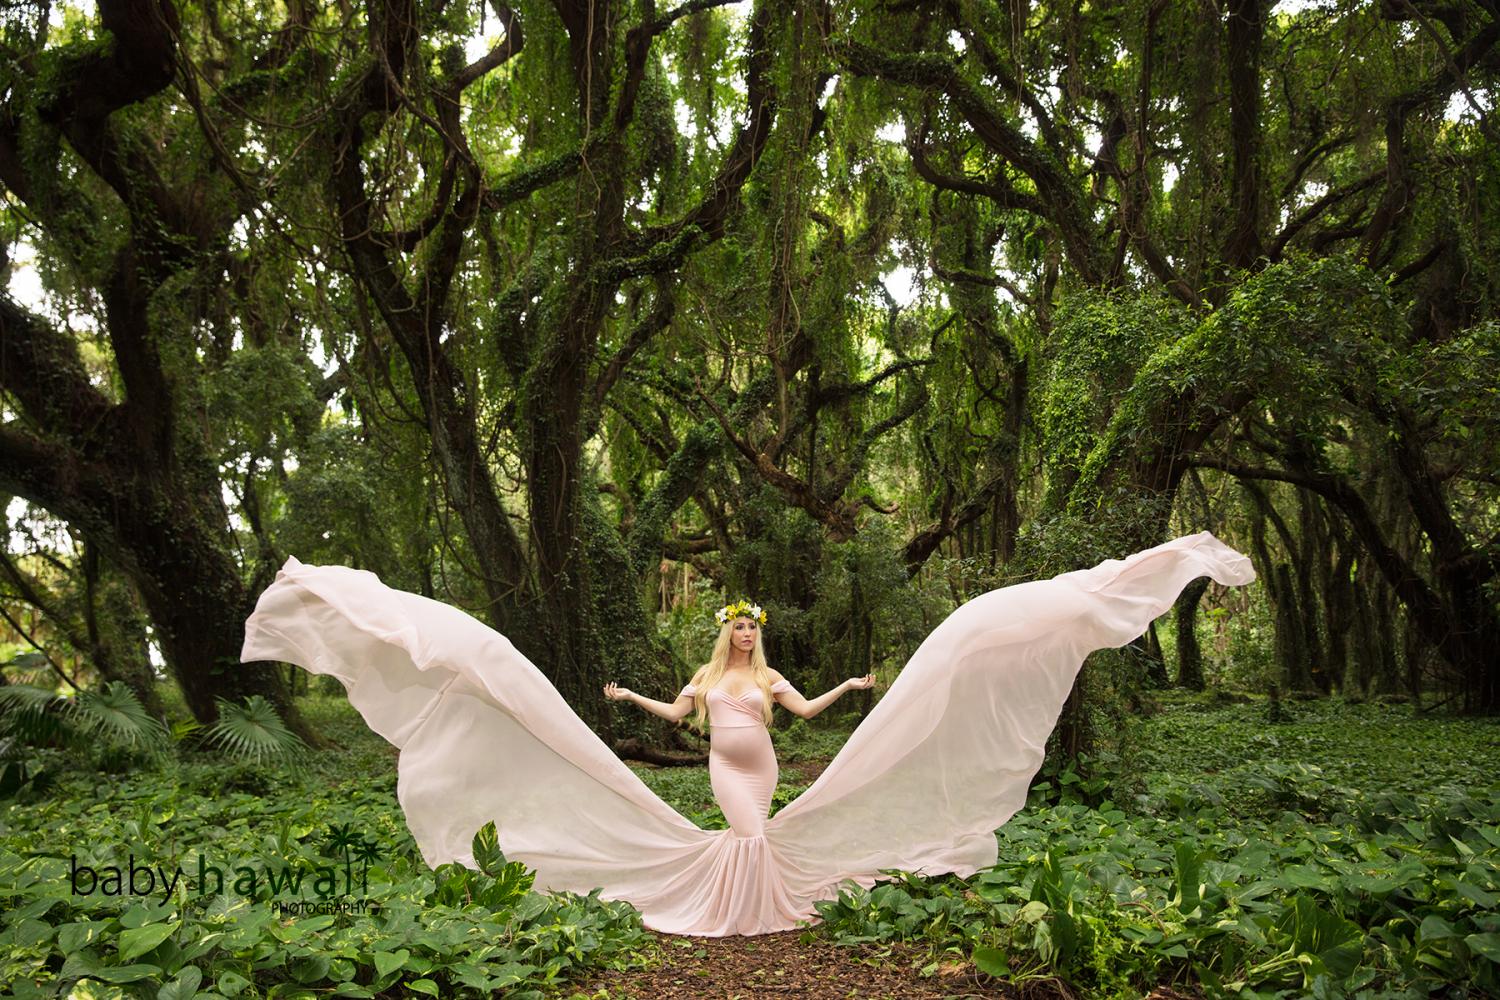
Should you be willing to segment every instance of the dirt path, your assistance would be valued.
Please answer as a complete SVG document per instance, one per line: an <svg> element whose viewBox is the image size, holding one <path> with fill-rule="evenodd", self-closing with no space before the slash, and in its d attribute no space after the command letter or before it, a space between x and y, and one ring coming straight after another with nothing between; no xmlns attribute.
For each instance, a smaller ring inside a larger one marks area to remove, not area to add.
<svg viewBox="0 0 1500 1000"><path fill-rule="evenodd" d="M908 998L1017 998L1021 1000L1050 1000L1077 996L1057 981L1029 982L1022 988L985 975L962 961L941 963L933 975L922 977L923 953L911 946L898 943L839 946L818 937L804 943L802 930L775 934L724 938L658 936L661 963L653 969L597 974L571 988L574 992L562 994L573 1000L751 1000L782 997L803 1000L904 1000Z"/></svg>

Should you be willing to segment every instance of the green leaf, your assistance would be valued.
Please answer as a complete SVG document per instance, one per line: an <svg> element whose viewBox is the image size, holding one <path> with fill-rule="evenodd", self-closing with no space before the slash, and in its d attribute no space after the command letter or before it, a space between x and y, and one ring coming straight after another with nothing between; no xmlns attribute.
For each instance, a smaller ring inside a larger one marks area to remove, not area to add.
<svg viewBox="0 0 1500 1000"><path fill-rule="evenodd" d="M1429 914L1421 922L1418 933L1419 942L1444 939L1457 936L1457 931L1446 920L1435 914Z"/></svg>
<svg viewBox="0 0 1500 1000"><path fill-rule="evenodd" d="M974 950L972 960L977 968L989 975L997 977L1010 977L1012 973L1005 956L1004 952L997 948L979 947Z"/></svg>
<svg viewBox="0 0 1500 1000"><path fill-rule="evenodd" d="M11 931L14 943L22 948L35 948L49 941L52 937L54 930L53 926L44 921L31 918L24 918L14 924Z"/></svg>
<svg viewBox="0 0 1500 1000"><path fill-rule="evenodd" d="M1302 888L1324 888L1329 881L1316 866L1302 865L1287 869L1282 875L1291 886Z"/></svg>
<svg viewBox="0 0 1500 1000"><path fill-rule="evenodd" d="M141 927L122 931L119 937L119 950L120 958L127 961L137 957L153 949L169 937L179 925L179 920L166 923L151 924Z"/></svg>
<svg viewBox="0 0 1500 1000"><path fill-rule="evenodd" d="M226 971L218 974L216 978L215 987L219 992L231 997L236 996L251 985L250 980L232 971Z"/></svg>
<svg viewBox="0 0 1500 1000"><path fill-rule="evenodd" d="M507 863L498 843L498 834L494 821L489 821L476 832L471 842L471 853L480 870L491 877L497 877Z"/></svg>
<svg viewBox="0 0 1500 1000"><path fill-rule="evenodd" d="M331 963L331 958L325 954L300 955L290 961L288 969L293 978L300 983L309 984L324 980L327 976Z"/></svg>
<svg viewBox="0 0 1500 1000"><path fill-rule="evenodd" d="M1196 843L1188 840L1179 840L1174 844L1175 858L1175 895L1171 902L1181 913L1186 914L1198 908L1200 901L1202 858Z"/></svg>
<svg viewBox="0 0 1500 1000"><path fill-rule="evenodd" d="M218 698L219 720L207 732L209 740L223 748L233 757L258 763L272 759L294 763L307 748L300 738L287 729L274 707L261 695L252 695L243 703L233 703Z"/></svg>
<svg viewBox="0 0 1500 1000"><path fill-rule="evenodd" d="M1455 886L1455 891L1474 902L1479 906L1488 909L1494 909L1500 901L1500 897L1479 887L1463 881L1458 881Z"/></svg>
<svg viewBox="0 0 1500 1000"><path fill-rule="evenodd" d="M406 984L409 989L435 997L439 996L438 988L434 981L430 979L422 978L410 982Z"/></svg>
<svg viewBox="0 0 1500 1000"><path fill-rule="evenodd" d="M1027 903L1017 912L1016 917L1018 921L1026 923L1035 923L1043 919L1049 911L1049 906L1042 900L1032 900Z"/></svg>
<svg viewBox="0 0 1500 1000"><path fill-rule="evenodd" d="M382 978L402 968L410 957L408 949L401 949L395 952L375 952L373 959L378 975Z"/></svg>
<svg viewBox="0 0 1500 1000"><path fill-rule="evenodd" d="M157 1000L191 1000L197 994L197 988L202 980L202 972L195 966L190 965L179 970L176 978L171 982L162 986L157 995Z"/></svg>
<svg viewBox="0 0 1500 1000"><path fill-rule="evenodd" d="M92 975L95 965L94 956L87 952L70 955L66 958L58 975L60 980L76 979Z"/></svg>
<svg viewBox="0 0 1500 1000"><path fill-rule="evenodd" d="M128 965L95 967L87 975L106 982L115 983L133 982L160 975L162 971L159 966L148 964L134 964Z"/></svg>
<svg viewBox="0 0 1500 1000"><path fill-rule="evenodd" d="M109 921L87 921L60 925L58 929L58 948L66 955L77 951L84 946L99 939L108 925Z"/></svg>
<svg viewBox="0 0 1500 1000"><path fill-rule="evenodd" d="M1317 958L1335 979L1346 979L1358 964L1363 952L1363 933L1359 926L1344 918L1323 910L1307 894L1298 894L1283 910L1277 929L1292 936L1291 952L1299 956L1305 955Z"/></svg>
<svg viewBox="0 0 1500 1000"><path fill-rule="evenodd" d="M1470 934L1464 938L1465 943L1475 952L1495 963L1500 964L1500 933L1492 932Z"/></svg>
<svg viewBox="0 0 1500 1000"><path fill-rule="evenodd" d="M108 681L99 691L84 691L71 702L71 712L83 732L116 742L134 746L159 747L168 740L168 732L163 724L152 716L141 703L135 693L122 681Z"/></svg>
<svg viewBox="0 0 1500 1000"><path fill-rule="evenodd" d="M133 929L143 927L151 922L151 912L144 903L135 903L121 913L119 920L122 927Z"/></svg>
<svg viewBox="0 0 1500 1000"><path fill-rule="evenodd" d="M1377 895L1383 895L1391 892L1397 888L1400 883L1388 877L1372 876L1357 872L1344 876L1343 881L1347 887Z"/></svg>

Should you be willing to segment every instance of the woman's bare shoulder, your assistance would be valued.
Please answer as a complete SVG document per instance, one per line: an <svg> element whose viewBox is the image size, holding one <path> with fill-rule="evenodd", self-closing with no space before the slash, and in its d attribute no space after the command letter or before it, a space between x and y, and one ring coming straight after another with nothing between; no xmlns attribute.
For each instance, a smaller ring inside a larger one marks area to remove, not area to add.
<svg viewBox="0 0 1500 1000"><path fill-rule="evenodd" d="M768 666L767 670L771 678L773 684L785 680L784 676L777 670Z"/></svg>

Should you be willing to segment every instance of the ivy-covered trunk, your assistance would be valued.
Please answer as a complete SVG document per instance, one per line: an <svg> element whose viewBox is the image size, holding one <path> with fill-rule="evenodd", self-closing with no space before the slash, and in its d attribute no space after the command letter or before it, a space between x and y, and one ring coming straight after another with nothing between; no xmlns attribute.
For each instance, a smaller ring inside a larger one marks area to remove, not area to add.
<svg viewBox="0 0 1500 1000"><path fill-rule="evenodd" d="M200 419L202 366L193 337L209 303L207 274L222 273L225 238L238 212L227 183L210 168L195 179L194 197L179 199L150 134L124 127L115 112L161 93L175 77L179 18L170 0L101 0L102 31L96 40L49 49L12 68L0 117L0 178L10 196L23 202L78 282L91 291L114 367L113 382L92 375L73 330L0 295L0 386L25 418L0 425L0 491L18 495L68 522L101 554L128 574L143 598L168 664L197 720L216 720L217 700L263 695L276 703L294 729L315 740L297 716L278 674L267 665L239 665L244 620L252 603L231 550L234 537L222 496L210 431Z"/></svg>

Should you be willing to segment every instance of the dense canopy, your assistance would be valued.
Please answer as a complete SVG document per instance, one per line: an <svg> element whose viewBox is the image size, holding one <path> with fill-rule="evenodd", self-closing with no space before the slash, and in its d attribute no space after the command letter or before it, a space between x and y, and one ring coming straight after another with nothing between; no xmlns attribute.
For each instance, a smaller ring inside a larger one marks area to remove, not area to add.
<svg viewBox="0 0 1500 1000"><path fill-rule="evenodd" d="M598 730L624 737L643 721L612 712L598 691L608 678L663 692L706 654L713 607L746 594L770 611L775 662L808 684L899 665L943 613L974 593L1208 529L1253 555L1262 583L1250 598L1190 587L1169 636L1152 632L1080 701L1120 700L1143 683L1205 684L1200 642L1217 642L1219 678L1257 687L1431 695L1473 712L1500 709L1494 649L1500 648L1500 329L1496 323L1498 11L1482 0L1132 2L767 0L282 3L121 0L55 5L42 0L0 14L0 246L11 280L0 300L0 487L8 535L0 570L1 648L78 686L123 679L150 704L153 649L201 721L217 717L218 700L267 695L300 727L283 673L237 664L245 616L285 556L370 568L390 584L458 604L511 637ZM1075 705L1063 730L1072 750L1089 739L1086 712Z"/></svg>

